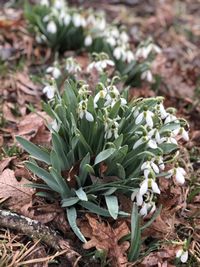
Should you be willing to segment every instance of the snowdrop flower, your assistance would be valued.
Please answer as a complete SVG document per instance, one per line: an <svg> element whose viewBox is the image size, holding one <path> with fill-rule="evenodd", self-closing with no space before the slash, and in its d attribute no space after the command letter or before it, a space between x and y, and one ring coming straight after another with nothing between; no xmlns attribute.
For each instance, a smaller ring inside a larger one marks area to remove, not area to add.
<svg viewBox="0 0 200 267"><path fill-rule="evenodd" d="M156 182L152 179L146 179L141 183L139 191L139 194L143 196L143 195L147 193L149 187L151 187L152 191L155 193L160 194L160 190Z"/></svg>
<svg viewBox="0 0 200 267"><path fill-rule="evenodd" d="M181 135L181 136L185 141L189 141L189 136L187 131L182 127L179 128L173 131L173 133L175 136L180 135Z"/></svg>
<svg viewBox="0 0 200 267"><path fill-rule="evenodd" d="M153 172L154 173L158 174L159 173L159 169L157 165L155 164L153 159L150 161L146 161L142 164L141 169L143 172L144 170L144 175L147 180L149 175L149 174Z"/></svg>
<svg viewBox="0 0 200 267"><path fill-rule="evenodd" d="M94 107L97 108L98 106L97 107L97 102L98 102L100 98L105 99L107 92L105 88L101 90L95 95L94 100Z"/></svg>
<svg viewBox="0 0 200 267"><path fill-rule="evenodd" d="M79 102L78 107L78 113L80 118L83 119L85 116L86 120L88 120L89 122L93 122L94 120L94 119L93 115L89 112L87 110L87 100L83 100Z"/></svg>
<svg viewBox="0 0 200 267"><path fill-rule="evenodd" d="M40 3L41 5L45 6L49 6L49 1L47 0L41 0Z"/></svg>
<svg viewBox="0 0 200 267"><path fill-rule="evenodd" d="M56 90L56 88L55 84L50 84L46 85L43 89L43 93L45 93L49 99L52 99L54 97Z"/></svg>
<svg viewBox="0 0 200 267"><path fill-rule="evenodd" d="M178 145L178 144L177 140L173 137L173 133L171 133L170 136L166 137L166 143L168 143Z"/></svg>
<svg viewBox="0 0 200 267"><path fill-rule="evenodd" d="M133 147L133 149L135 149L141 145L145 143L147 143L147 146L153 149L156 149L158 147L156 142L154 142L156 141L151 139L147 136L144 136L142 137L136 141Z"/></svg>
<svg viewBox="0 0 200 267"><path fill-rule="evenodd" d="M161 144L166 141L166 138L165 137L161 137L159 132L158 129L153 129L151 130L147 133L148 137L152 139L153 136L157 144Z"/></svg>
<svg viewBox="0 0 200 267"><path fill-rule="evenodd" d="M81 71L81 67L80 66L74 58L70 57L68 59L67 57L65 68L68 72L69 73L76 73Z"/></svg>
<svg viewBox="0 0 200 267"><path fill-rule="evenodd" d="M47 25L47 32L52 33L50 34L55 34L57 31L57 27L55 22L54 21L50 21Z"/></svg>
<svg viewBox="0 0 200 267"><path fill-rule="evenodd" d="M146 59L152 51L156 53L161 53L161 49L156 45L152 43L151 42L148 46L144 46L139 48L140 49L137 49L136 53L136 57L138 58L142 57L142 58Z"/></svg>
<svg viewBox="0 0 200 267"><path fill-rule="evenodd" d="M58 132L60 127L57 122L56 119L52 121L50 125L51 129L57 132Z"/></svg>
<svg viewBox="0 0 200 267"><path fill-rule="evenodd" d="M180 249L176 252L176 257L179 258L181 259L179 260L183 263L186 263L188 259L188 250Z"/></svg>
<svg viewBox="0 0 200 267"><path fill-rule="evenodd" d="M163 157L161 156L159 156L157 160L158 160L158 165L161 170L164 170L165 168L164 162L163 161Z"/></svg>
<svg viewBox="0 0 200 267"><path fill-rule="evenodd" d="M143 202L143 197L140 193L139 195L139 191L135 192L135 190L131 195L131 200L134 201L136 197L136 202L137 206L142 206Z"/></svg>
<svg viewBox="0 0 200 267"><path fill-rule="evenodd" d="M136 125L140 124L143 120L144 118L145 120L147 125L151 128L153 127L153 121L152 117L154 116L154 113L148 110L146 111L144 111L139 114L136 119L135 122Z"/></svg>
<svg viewBox="0 0 200 267"><path fill-rule="evenodd" d="M176 116L170 113L167 113L167 117L165 119L164 124L166 124L172 122L178 122L178 120Z"/></svg>
<svg viewBox="0 0 200 267"><path fill-rule="evenodd" d="M85 46L90 46L91 45L93 41L91 35L90 35L86 36L86 37L84 41Z"/></svg>
<svg viewBox="0 0 200 267"><path fill-rule="evenodd" d="M77 13L74 13L72 19L74 26L78 28L79 27L81 26L84 27L86 26L86 22L82 15Z"/></svg>
<svg viewBox="0 0 200 267"><path fill-rule="evenodd" d="M116 43L116 39L112 36L110 36L106 38L106 42L112 47L115 47Z"/></svg>
<svg viewBox="0 0 200 267"><path fill-rule="evenodd" d="M133 52L129 50L130 51L126 51L126 58L128 63L132 62L135 58Z"/></svg>
<svg viewBox="0 0 200 267"><path fill-rule="evenodd" d="M89 64L87 70L89 72L90 72L92 68L96 68L98 70L96 71L103 72L107 67L108 66L113 66L115 65L113 61L109 59L104 59L102 60L96 61Z"/></svg>
<svg viewBox="0 0 200 267"><path fill-rule="evenodd" d="M129 37L127 33L124 31L120 33L120 38L122 42L123 43L127 43L129 41Z"/></svg>
<svg viewBox="0 0 200 267"><path fill-rule="evenodd" d="M141 216L145 217L148 213L149 210L149 213L153 213L155 210L156 209L155 202L151 202L153 201L146 203L145 201L142 206L142 207L139 212Z"/></svg>
<svg viewBox="0 0 200 267"><path fill-rule="evenodd" d="M125 56L125 52L123 48L124 47L119 47L121 46L115 48L113 53L114 57L118 60L123 59Z"/></svg>
<svg viewBox="0 0 200 267"><path fill-rule="evenodd" d="M106 102L105 101L104 106L109 106L113 107L118 100L120 99L121 103L122 106L126 105L127 102L126 99L120 97L120 94L116 86L114 85L112 85L107 87L107 93L106 98L105 96Z"/></svg>
<svg viewBox="0 0 200 267"><path fill-rule="evenodd" d="M150 70L148 70L144 71L141 75L141 79L143 80L146 80L151 83L154 81L153 76Z"/></svg>
<svg viewBox="0 0 200 267"><path fill-rule="evenodd" d="M176 181L180 184L184 184L185 182L185 177L184 177L186 174L185 170L181 167L176 167L176 168L169 170L167 176L166 174L165 178L169 178L173 176L174 174L175 176Z"/></svg>
<svg viewBox="0 0 200 267"><path fill-rule="evenodd" d="M165 109L163 104L161 103L160 102L157 106L157 109L160 113L161 119L165 119L168 115L168 114Z"/></svg>
<svg viewBox="0 0 200 267"><path fill-rule="evenodd" d="M62 0L55 0L53 6L55 8L59 10L60 10L65 7L65 2Z"/></svg>
<svg viewBox="0 0 200 267"><path fill-rule="evenodd" d="M51 73L53 77L53 78L57 79L61 76L61 72L59 68L55 66L53 67L48 67L46 71L46 73Z"/></svg>
<svg viewBox="0 0 200 267"><path fill-rule="evenodd" d="M71 18L70 14L65 13L65 15L63 17L63 22L65 26L68 26L70 24Z"/></svg>
<svg viewBox="0 0 200 267"><path fill-rule="evenodd" d="M117 120L121 119L118 117L114 119L111 119L107 118L105 122L105 133L104 137L107 139L110 139L113 135L115 139L117 139L119 135L118 132L119 125L117 121Z"/></svg>

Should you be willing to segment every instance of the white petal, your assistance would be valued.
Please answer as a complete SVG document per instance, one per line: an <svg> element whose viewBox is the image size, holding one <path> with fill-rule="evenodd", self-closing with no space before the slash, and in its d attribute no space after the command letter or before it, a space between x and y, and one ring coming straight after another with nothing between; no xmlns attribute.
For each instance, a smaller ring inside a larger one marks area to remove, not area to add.
<svg viewBox="0 0 200 267"><path fill-rule="evenodd" d="M153 127L153 122L152 117L147 111L146 120L147 125L151 128Z"/></svg>
<svg viewBox="0 0 200 267"><path fill-rule="evenodd" d="M143 202L143 198L141 194L138 193L136 196L136 201L138 206L141 206Z"/></svg>
<svg viewBox="0 0 200 267"><path fill-rule="evenodd" d="M61 72L58 68L54 68L53 72L53 76L56 80L57 79L61 76Z"/></svg>
<svg viewBox="0 0 200 267"><path fill-rule="evenodd" d="M48 67L46 71L46 73L51 73L52 72L54 68L52 67Z"/></svg>
<svg viewBox="0 0 200 267"><path fill-rule="evenodd" d="M153 149L156 149L157 147L157 143L153 140L149 140L148 142L148 146Z"/></svg>
<svg viewBox="0 0 200 267"><path fill-rule="evenodd" d="M187 131L183 128L182 129L182 136L185 141L189 141L189 136Z"/></svg>
<svg viewBox="0 0 200 267"><path fill-rule="evenodd" d="M147 168L149 168L149 162L147 161L145 162L141 165L141 170L143 170Z"/></svg>
<svg viewBox="0 0 200 267"><path fill-rule="evenodd" d="M121 52L121 48L120 47L116 47L114 50L113 54L116 59L119 60L121 57L122 53Z"/></svg>
<svg viewBox="0 0 200 267"><path fill-rule="evenodd" d="M150 173L150 170L149 169L145 169L144 172L144 176L147 180Z"/></svg>
<svg viewBox="0 0 200 267"><path fill-rule="evenodd" d="M176 168L184 175L186 175L186 171L181 167Z"/></svg>
<svg viewBox="0 0 200 267"><path fill-rule="evenodd" d="M158 193L156 194L160 194L160 190L156 182L152 179L151 181L151 185L153 192Z"/></svg>
<svg viewBox="0 0 200 267"><path fill-rule="evenodd" d="M184 176L178 169L177 167L175 177L177 182L181 184L184 184L185 180Z"/></svg>
<svg viewBox="0 0 200 267"><path fill-rule="evenodd" d="M140 145L144 143L143 138L139 138L141 139L137 140L133 147L133 149L135 149L140 146Z"/></svg>
<svg viewBox="0 0 200 267"><path fill-rule="evenodd" d="M139 194L143 196L147 191L148 189L148 179L145 179L142 183L140 187Z"/></svg>
<svg viewBox="0 0 200 267"><path fill-rule="evenodd" d="M136 126L137 125L141 123L144 117L144 113L142 113L144 112L140 113L137 117L135 121Z"/></svg>
<svg viewBox="0 0 200 267"><path fill-rule="evenodd" d="M146 203L144 203L139 213L140 213L141 216L146 216L147 214L147 207Z"/></svg>
<svg viewBox="0 0 200 267"><path fill-rule="evenodd" d="M94 121L93 115L89 112L87 111L86 110L85 115L86 119L91 122Z"/></svg>
<svg viewBox="0 0 200 267"><path fill-rule="evenodd" d="M57 31L57 27L54 21L50 21L47 25L47 32L52 33L50 34L55 34Z"/></svg>
<svg viewBox="0 0 200 267"><path fill-rule="evenodd" d="M179 258L180 258L183 252L183 249L179 249L176 253L176 257Z"/></svg>
<svg viewBox="0 0 200 267"><path fill-rule="evenodd" d="M182 263L183 263L187 262L188 258L188 251L186 251L182 253L181 258L180 258Z"/></svg>
<svg viewBox="0 0 200 267"><path fill-rule="evenodd" d="M157 165L153 162L151 162L151 166L154 171L154 172L158 174L159 173L159 169Z"/></svg>
<svg viewBox="0 0 200 267"><path fill-rule="evenodd" d="M93 41L91 36L89 35L85 38L84 42L85 46L90 46L92 44L92 40Z"/></svg>

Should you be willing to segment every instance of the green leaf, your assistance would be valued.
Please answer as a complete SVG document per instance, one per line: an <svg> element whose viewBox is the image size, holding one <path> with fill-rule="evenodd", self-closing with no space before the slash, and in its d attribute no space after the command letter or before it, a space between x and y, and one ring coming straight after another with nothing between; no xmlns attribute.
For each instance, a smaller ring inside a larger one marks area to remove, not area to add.
<svg viewBox="0 0 200 267"><path fill-rule="evenodd" d="M129 261L133 261L136 260L139 254L140 247L141 241L141 231L139 223L139 219L138 208L136 204L134 202L131 217L131 245L129 250L128 257Z"/></svg>
<svg viewBox="0 0 200 267"><path fill-rule="evenodd" d="M100 216L110 217L110 212L109 214L108 210L104 209L93 203L88 201L87 202L85 201L80 201L79 204L83 207L87 209L91 212L95 214L102 215Z"/></svg>
<svg viewBox="0 0 200 267"><path fill-rule="evenodd" d="M27 168L40 178L53 190L59 193L61 193L61 189L58 185L54 178L50 173L38 166L30 162L26 162L25 164Z"/></svg>
<svg viewBox="0 0 200 267"><path fill-rule="evenodd" d="M172 152L178 148L179 147L175 144L169 143L163 143L159 145L159 148L161 148L164 154L168 154Z"/></svg>
<svg viewBox="0 0 200 267"><path fill-rule="evenodd" d="M77 197L71 197L67 198L64 198L62 201L62 207L68 207L72 206L77 203L79 202L79 198Z"/></svg>
<svg viewBox="0 0 200 267"><path fill-rule="evenodd" d="M16 139L29 154L36 159L44 162L50 165L51 163L50 156L48 152L44 150L43 150L34 144L22 137L18 136L16 136Z"/></svg>
<svg viewBox="0 0 200 267"><path fill-rule="evenodd" d="M80 240L85 243L87 242L85 238L78 227L76 221L77 217L77 213L75 208L73 207L66 209L68 221L73 231Z"/></svg>
<svg viewBox="0 0 200 267"><path fill-rule="evenodd" d="M83 201L88 201L88 199L86 193L84 192L82 187L77 190L75 192L79 199Z"/></svg>
<svg viewBox="0 0 200 267"><path fill-rule="evenodd" d="M101 162L105 160L111 156L116 150L115 148L110 148L108 149L107 149L101 152L96 156L94 165L96 165Z"/></svg>
<svg viewBox="0 0 200 267"><path fill-rule="evenodd" d="M50 172L52 176L53 176L57 183L60 189L61 194L62 198L65 197L69 197L71 196L71 192L70 188L69 188L67 183L57 170L53 168L50 168Z"/></svg>
<svg viewBox="0 0 200 267"><path fill-rule="evenodd" d="M110 195L106 195L105 198L107 207L110 214L113 219L117 219L118 214L119 210L118 200L116 196Z"/></svg>

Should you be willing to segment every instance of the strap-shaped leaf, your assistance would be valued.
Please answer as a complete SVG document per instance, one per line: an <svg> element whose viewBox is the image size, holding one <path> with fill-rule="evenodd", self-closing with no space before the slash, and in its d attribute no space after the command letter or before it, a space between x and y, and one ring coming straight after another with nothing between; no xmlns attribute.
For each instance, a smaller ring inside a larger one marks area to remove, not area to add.
<svg viewBox="0 0 200 267"><path fill-rule="evenodd" d="M71 191L67 183L57 170L53 168L50 168L50 172L53 177L56 181L60 189L61 194L62 198L65 197L70 197L71 195Z"/></svg>
<svg viewBox="0 0 200 267"><path fill-rule="evenodd" d="M128 256L129 261L133 261L136 259L137 259L139 253L141 241L141 232L139 220L138 208L136 204L134 202L131 217L131 246L129 251Z"/></svg>
<svg viewBox="0 0 200 267"><path fill-rule="evenodd" d="M93 203L89 201L80 201L79 204L83 207L87 209L91 212L95 214L102 215L100 216L110 217L110 212L109 214L108 210L104 209Z"/></svg>
<svg viewBox="0 0 200 267"><path fill-rule="evenodd" d="M57 183L54 179L52 175L48 172L40 167L30 162L26 162L25 164L27 168L35 174L40 178L53 190L59 193L61 192L60 188Z"/></svg>
<svg viewBox="0 0 200 267"><path fill-rule="evenodd" d="M119 210L118 200L116 196L110 195L106 195L105 198L107 207L110 214L113 219L117 219L118 214Z"/></svg>
<svg viewBox="0 0 200 267"><path fill-rule="evenodd" d="M22 137L18 136L16 136L16 139L29 154L36 159L44 162L51 165L50 156L48 152L43 150L34 144Z"/></svg>
<svg viewBox="0 0 200 267"><path fill-rule="evenodd" d="M77 203L78 203L80 199L77 197L68 197L70 198L66 198L62 200L62 207L68 207L72 206Z"/></svg>
<svg viewBox="0 0 200 267"><path fill-rule="evenodd" d="M101 152L96 156L94 165L95 165L105 160L111 156L116 150L115 148L111 148L104 150Z"/></svg>
<svg viewBox="0 0 200 267"><path fill-rule="evenodd" d="M76 221L77 217L77 213L75 208L73 207L66 209L68 221L73 231L81 241L85 243L87 242L85 238L78 227Z"/></svg>
<svg viewBox="0 0 200 267"><path fill-rule="evenodd" d="M88 199L86 193L84 192L82 187L79 188L79 189L75 191L76 194L79 199L83 201L88 201Z"/></svg>

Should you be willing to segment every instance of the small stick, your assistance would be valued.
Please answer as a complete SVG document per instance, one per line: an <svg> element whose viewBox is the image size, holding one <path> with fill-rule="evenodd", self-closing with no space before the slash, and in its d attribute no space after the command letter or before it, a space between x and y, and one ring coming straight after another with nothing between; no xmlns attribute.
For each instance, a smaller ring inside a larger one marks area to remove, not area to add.
<svg viewBox="0 0 200 267"><path fill-rule="evenodd" d="M65 240L61 237L53 230L41 223L35 220L33 220L27 217L17 214L7 210L4 210L0 209L0 227L3 227L18 231L34 239L39 239L57 251L66 250L66 254L67 258L69 261L74 263L76 260L80 255L75 251L73 249L70 245L69 241Z"/></svg>

